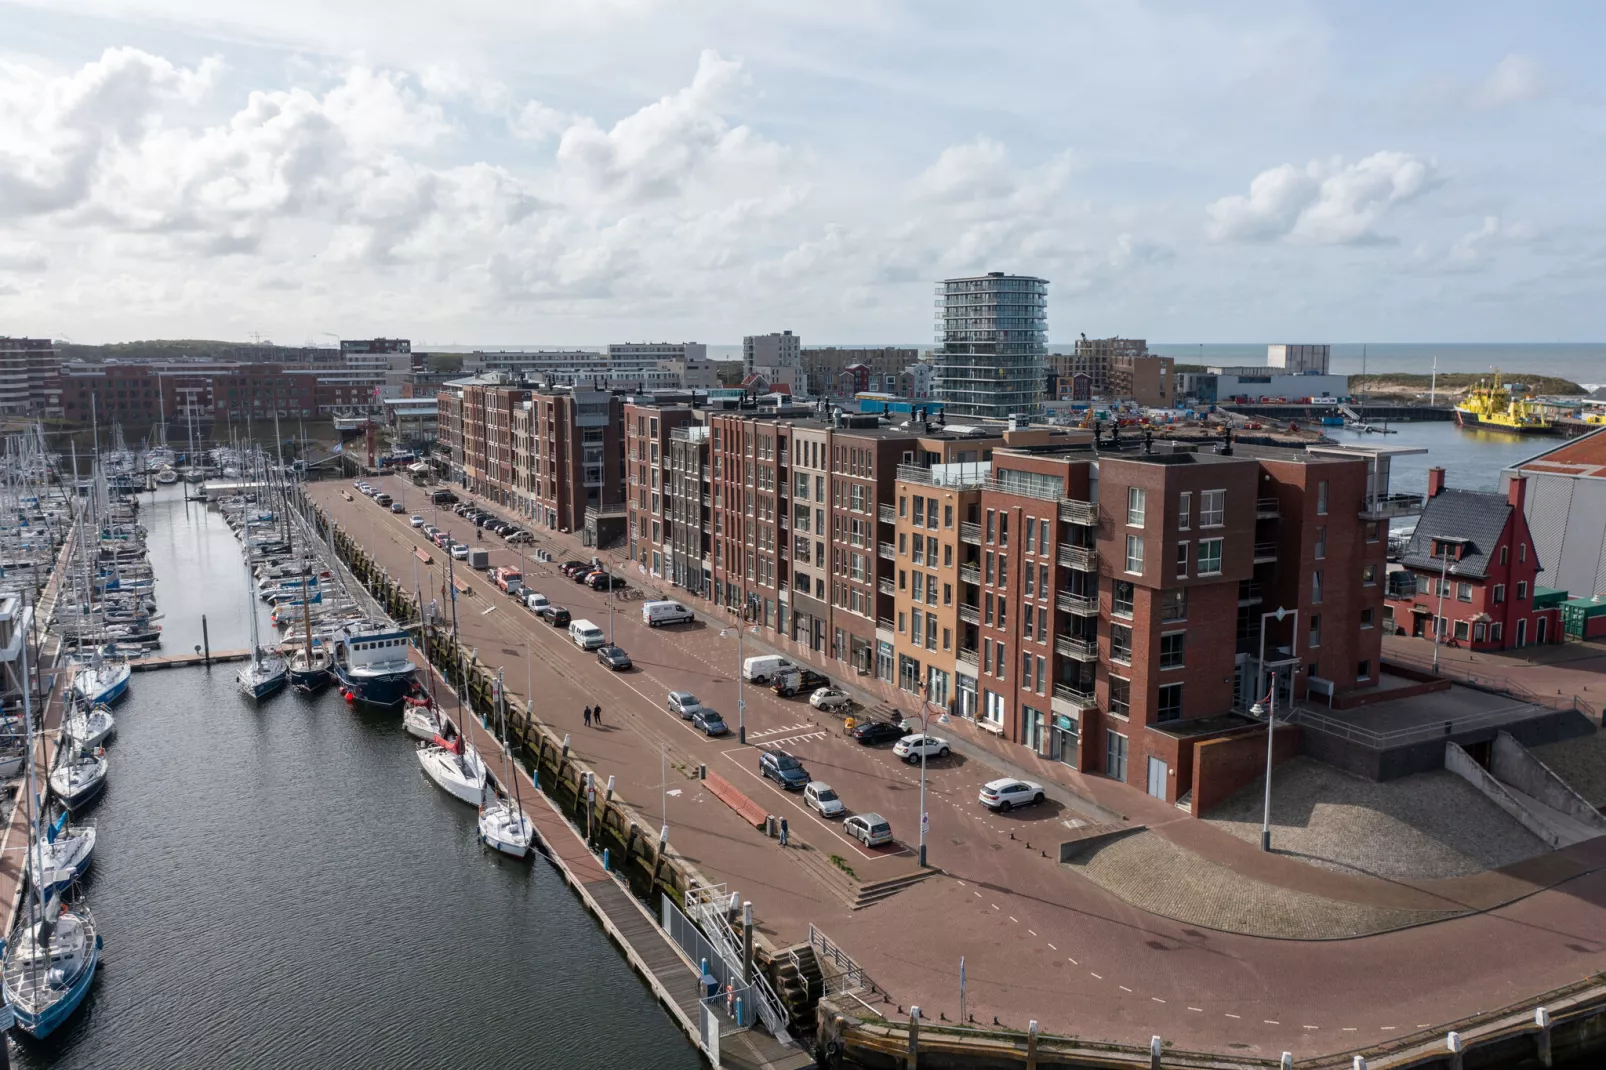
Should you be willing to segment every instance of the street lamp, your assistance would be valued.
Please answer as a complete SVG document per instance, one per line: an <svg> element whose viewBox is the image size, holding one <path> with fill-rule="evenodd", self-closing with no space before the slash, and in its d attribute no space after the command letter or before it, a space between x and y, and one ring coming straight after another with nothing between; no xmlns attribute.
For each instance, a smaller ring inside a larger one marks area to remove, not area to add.
<svg viewBox="0 0 1606 1070"><path fill-rule="evenodd" d="M920 711L922 744L920 768L921 774L919 812L920 821L918 855L918 865L924 869L927 861L927 832L928 818L926 804L927 749L924 737L928 734L929 722L929 711L928 706L929 684L919 685L922 702Z"/></svg>
<svg viewBox="0 0 1606 1070"><path fill-rule="evenodd" d="M1445 624L1443 613L1443 606L1447 585L1447 573L1449 557L1449 543L1442 546L1441 557L1441 575L1438 586L1436 615L1433 625L1433 646L1432 667L1435 674L1439 672L1439 656L1441 637Z"/></svg>
<svg viewBox="0 0 1606 1070"><path fill-rule="evenodd" d="M1271 781L1273 766L1273 743L1275 719L1276 680L1272 679L1269 693L1269 708L1256 701L1249 711L1256 716L1267 716L1267 747L1261 846L1262 852L1269 852L1271 848L1270 815L1271 801ZM1297 642L1297 621L1298 611L1280 607L1275 610L1261 613L1260 624L1257 690L1266 685L1265 662L1265 645L1266 623L1269 617L1280 621L1292 616L1294 632L1290 642L1291 652Z"/></svg>

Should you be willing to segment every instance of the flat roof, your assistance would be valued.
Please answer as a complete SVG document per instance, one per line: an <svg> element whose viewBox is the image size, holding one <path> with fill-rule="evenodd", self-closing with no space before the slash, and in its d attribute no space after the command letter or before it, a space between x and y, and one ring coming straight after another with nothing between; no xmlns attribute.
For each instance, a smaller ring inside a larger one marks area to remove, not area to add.
<svg viewBox="0 0 1606 1070"><path fill-rule="evenodd" d="M1606 478L1606 427L1571 440L1528 459L1508 470L1590 478Z"/></svg>

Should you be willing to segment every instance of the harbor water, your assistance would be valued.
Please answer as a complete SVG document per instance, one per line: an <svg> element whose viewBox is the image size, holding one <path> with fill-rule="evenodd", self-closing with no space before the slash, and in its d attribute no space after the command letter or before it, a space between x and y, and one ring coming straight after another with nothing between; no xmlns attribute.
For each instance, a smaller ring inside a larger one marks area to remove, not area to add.
<svg viewBox="0 0 1606 1070"><path fill-rule="evenodd" d="M27 1068L418 1068L697 1068L701 1058L545 859L520 863L487 853L474 838L475 813L426 781L395 714L353 714L332 690L312 700L288 691L256 707L235 690L235 665L138 673L119 712L109 786L93 816L100 838L86 893L106 941L101 974L80 1012L47 1041L14 1044L14 1065ZM168 654L200 644L200 615L207 614L212 650L240 649L250 642L240 545L217 514L182 502L182 485L142 498Z"/></svg>

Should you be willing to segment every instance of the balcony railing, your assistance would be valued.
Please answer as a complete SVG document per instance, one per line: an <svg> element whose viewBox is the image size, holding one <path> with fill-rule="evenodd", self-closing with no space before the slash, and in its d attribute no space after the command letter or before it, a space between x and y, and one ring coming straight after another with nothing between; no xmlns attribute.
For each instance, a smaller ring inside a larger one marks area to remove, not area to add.
<svg viewBox="0 0 1606 1070"><path fill-rule="evenodd" d="M1079 712L1096 708L1096 699L1093 693L1080 690L1068 684L1060 683L1055 683L1053 689L1053 702L1058 703L1064 703Z"/></svg>
<svg viewBox="0 0 1606 1070"><path fill-rule="evenodd" d="M896 514L895 507L890 503L881 503L878 508L878 518L880 522L890 524L895 524L896 520Z"/></svg>
<svg viewBox="0 0 1606 1070"><path fill-rule="evenodd" d="M968 665L974 669L979 669L979 652L974 648L961 646L958 650L956 655L956 659L959 663Z"/></svg>
<svg viewBox="0 0 1606 1070"><path fill-rule="evenodd" d="M1085 616L1096 616L1098 612L1098 601L1097 596L1079 595L1069 591L1060 591L1056 597L1056 605L1058 609L1073 614Z"/></svg>
<svg viewBox="0 0 1606 1070"><path fill-rule="evenodd" d="M958 571L961 582L980 586L981 581L981 571L978 565L970 564L960 565Z"/></svg>
<svg viewBox="0 0 1606 1070"><path fill-rule="evenodd" d="M979 546L981 542L981 528L978 522L960 522L959 535L961 542Z"/></svg>
<svg viewBox="0 0 1606 1070"><path fill-rule="evenodd" d="M1080 546L1068 543L1061 543L1058 550L1058 562L1061 566L1086 571L1097 571L1097 551L1095 547L1087 546Z"/></svg>
<svg viewBox="0 0 1606 1070"><path fill-rule="evenodd" d="M1280 513L1279 500L1274 497L1256 499L1256 515L1258 519L1271 519L1279 517Z"/></svg>
<svg viewBox="0 0 1606 1070"><path fill-rule="evenodd" d="M1262 601L1262 588L1258 582L1250 581L1241 581L1239 585L1239 606L1258 604Z"/></svg>
<svg viewBox="0 0 1606 1070"><path fill-rule="evenodd" d="M1083 661L1093 661L1097 659L1098 650L1096 641L1065 635L1060 635L1055 637L1054 645L1056 652L1063 656Z"/></svg>
<svg viewBox="0 0 1606 1070"><path fill-rule="evenodd" d="M896 556L895 545L890 542L883 541L878 544L878 553L881 558L891 560L895 560Z"/></svg>
<svg viewBox="0 0 1606 1070"><path fill-rule="evenodd" d="M881 577L877 583L878 589L881 594L892 596L896 593L895 581L889 577Z"/></svg>
<svg viewBox="0 0 1606 1070"><path fill-rule="evenodd" d="M1278 556L1278 550L1276 542L1264 542L1254 544L1253 555L1253 560L1255 564L1275 562Z"/></svg>
<svg viewBox="0 0 1606 1070"><path fill-rule="evenodd" d="M960 603L958 607L958 617L963 621L975 625L980 625L980 611L978 605L967 603Z"/></svg>
<svg viewBox="0 0 1606 1070"><path fill-rule="evenodd" d="M878 631L883 630L892 634L895 630L894 621L889 618L878 618L876 622Z"/></svg>
<svg viewBox="0 0 1606 1070"><path fill-rule="evenodd" d="M1063 521L1076 524L1092 526L1098 524L1098 509L1095 503L1071 499L1061 499L1059 503L1059 518Z"/></svg>
<svg viewBox="0 0 1606 1070"><path fill-rule="evenodd" d="M1375 496L1364 501L1359 515L1362 520L1380 520L1421 513L1424 507L1424 496L1411 494L1391 494Z"/></svg>

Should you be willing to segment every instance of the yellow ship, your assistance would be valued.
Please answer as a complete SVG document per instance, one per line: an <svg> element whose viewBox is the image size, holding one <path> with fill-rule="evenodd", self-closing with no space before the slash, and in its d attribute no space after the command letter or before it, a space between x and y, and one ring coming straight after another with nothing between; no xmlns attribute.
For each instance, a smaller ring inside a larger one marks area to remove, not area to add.
<svg viewBox="0 0 1606 1070"><path fill-rule="evenodd" d="M1547 434L1554 429L1544 413L1542 405L1526 392L1520 397L1514 397L1510 389L1502 383L1500 372L1496 370L1491 381L1480 380L1455 410L1457 423L1462 427L1488 429L1517 433Z"/></svg>

